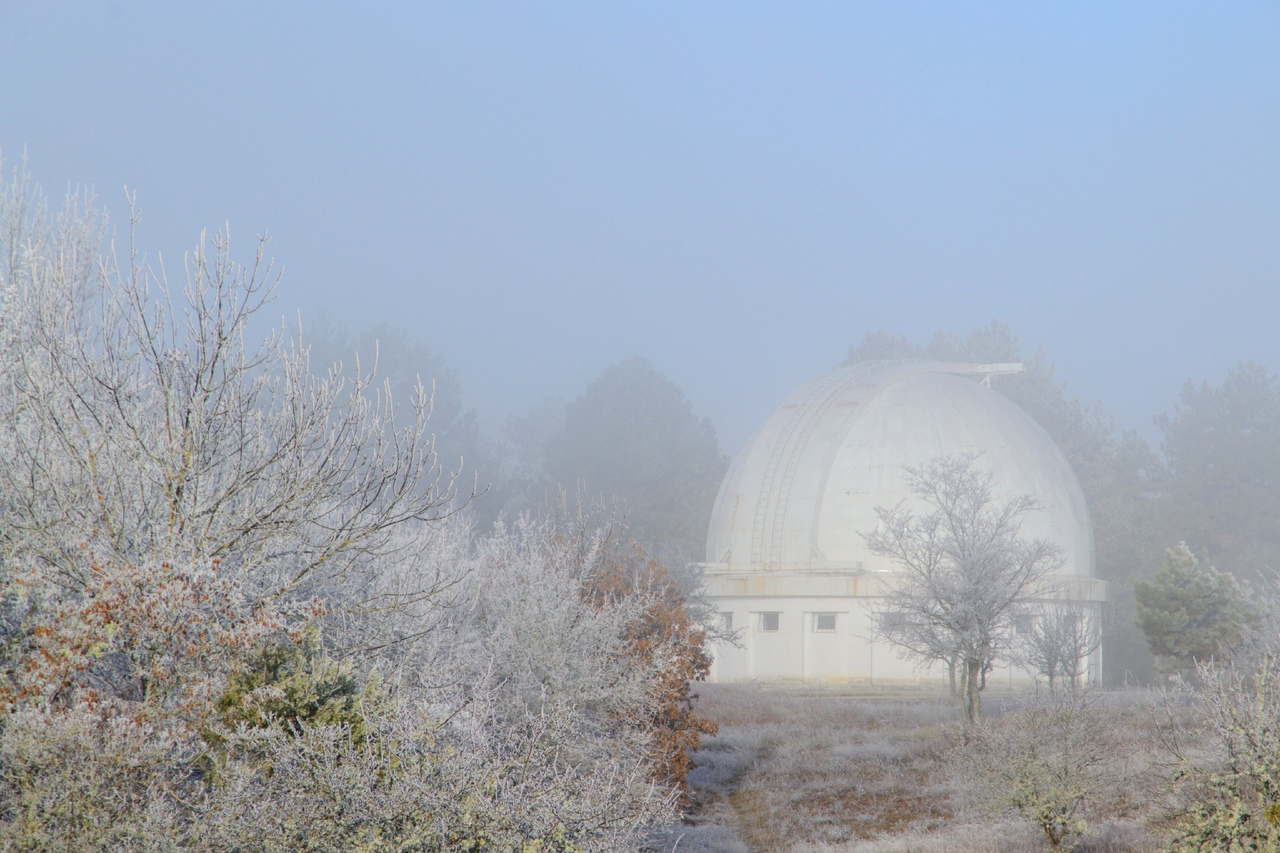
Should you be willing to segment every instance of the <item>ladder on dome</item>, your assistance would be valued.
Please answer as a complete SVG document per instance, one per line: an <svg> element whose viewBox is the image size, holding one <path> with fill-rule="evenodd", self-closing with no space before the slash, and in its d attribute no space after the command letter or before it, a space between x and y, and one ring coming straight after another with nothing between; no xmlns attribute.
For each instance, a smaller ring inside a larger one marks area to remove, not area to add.
<svg viewBox="0 0 1280 853"><path fill-rule="evenodd" d="M781 564L784 546L785 508L806 442L802 438L808 434L808 427L820 419L833 404L838 390L848 379L844 372L838 372L817 385L801 400L795 404L795 410L784 426L779 438L774 444L765 469L755 514L751 554L758 567L765 569ZM778 494L774 496L775 482L778 482ZM768 515L772 507L772 519Z"/></svg>

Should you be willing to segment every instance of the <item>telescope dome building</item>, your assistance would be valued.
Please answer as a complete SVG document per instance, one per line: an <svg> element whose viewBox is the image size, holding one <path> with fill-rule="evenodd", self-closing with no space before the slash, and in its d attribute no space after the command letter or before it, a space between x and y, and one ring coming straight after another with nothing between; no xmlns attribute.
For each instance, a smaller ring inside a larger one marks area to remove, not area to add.
<svg viewBox="0 0 1280 853"><path fill-rule="evenodd" d="M978 365L909 360L868 362L843 367L800 388L769 417L749 445L735 457L717 496L707 536L706 589L724 625L738 633L738 644L717 643L711 677L716 680L778 679L904 681L946 677L941 665L923 673L874 631L879 599L898 579L893 560L869 552L863 537L877 527L876 508L915 500L904 482L904 466L922 466L942 455L979 453L977 465L992 474L996 501L1030 493L1040 506L1022 517L1021 536L1049 539L1060 547L1064 563L1040 594L1073 602L1086 609L1096 626L1107 587L1094 577L1093 532L1083 493L1065 457L1047 433L1019 407L987 385L990 375L1021 371L1021 364ZM1027 679L1031 675L1008 669L995 671L989 678ZM1099 651L1086 664L1092 678L1101 670Z"/></svg>

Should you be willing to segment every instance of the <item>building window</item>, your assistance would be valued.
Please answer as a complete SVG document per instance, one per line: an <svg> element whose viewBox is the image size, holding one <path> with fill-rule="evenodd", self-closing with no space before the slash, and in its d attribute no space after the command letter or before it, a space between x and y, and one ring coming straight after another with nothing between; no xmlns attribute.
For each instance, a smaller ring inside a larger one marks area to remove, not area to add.
<svg viewBox="0 0 1280 853"><path fill-rule="evenodd" d="M899 611L887 611L879 614L880 624L881 629L887 631L893 631L902 630L907 627L907 613Z"/></svg>
<svg viewBox="0 0 1280 853"><path fill-rule="evenodd" d="M734 627L733 622L733 612L720 612L719 615L721 629L726 632L732 632Z"/></svg>
<svg viewBox="0 0 1280 853"><path fill-rule="evenodd" d="M1023 637L1030 635L1034 632L1037 622L1035 614L1020 614L1015 617L1014 624L1016 636Z"/></svg>
<svg viewBox="0 0 1280 853"><path fill-rule="evenodd" d="M836 631L836 613L815 613L813 627L814 632L818 632L827 633Z"/></svg>
<svg viewBox="0 0 1280 853"><path fill-rule="evenodd" d="M759 630L762 632L776 632L779 630L780 612L763 612L759 614Z"/></svg>

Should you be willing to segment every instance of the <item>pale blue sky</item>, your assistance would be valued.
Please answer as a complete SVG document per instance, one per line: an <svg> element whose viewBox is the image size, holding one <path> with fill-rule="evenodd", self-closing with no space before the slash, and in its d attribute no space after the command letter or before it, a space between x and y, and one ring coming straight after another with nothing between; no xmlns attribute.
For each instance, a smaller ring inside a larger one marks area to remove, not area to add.
<svg viewBox="0 0 1280 853"><path fill-rule="evenodd" d="M89 183L121 220L124 184L137 191L143 213L142 244L175 260L203 229L229 223L247 258L253 233L268 228L284 272L280 312L324 310L359 327L385 319L410 328L459 367L466 395L488 425L549 395L574 396L610 362L643 354L680 383L734 450L789 391L838 362L865 333L884 329L926 339L938 328L960 334L995 317L1011 324L1029 350L1042 345L1077 394L1101 401L1149 435L1151 415L1171 407L1185 378L1218 380L1241 358L1280 365L1280 3L1178 3L502 4L320 6L249 3L0 3L0 147L10 164L26 145L36 178L55 195L70 182Z"/></svg>

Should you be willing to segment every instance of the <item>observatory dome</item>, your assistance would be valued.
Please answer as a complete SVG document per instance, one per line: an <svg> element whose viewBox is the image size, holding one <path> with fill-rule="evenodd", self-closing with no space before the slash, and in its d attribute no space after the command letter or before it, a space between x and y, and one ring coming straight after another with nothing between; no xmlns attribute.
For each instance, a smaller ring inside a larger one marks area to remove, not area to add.
<svg viewBox="0 0 1280 853"><path fill-rule="evenodd" d="M711 573L855 573L893 570L884 558L869 553L862 536L877 527L875 508L913 499L903 479L903 466L920 466L939 456L976 452L979 466L991 473L996 499L1031 494L1041 507L1022 518L1023 537L1050 539L1060 547L1065 561L1059 573L1089 579L1094 573L1092 528L1082 490L1065 457L1047 433L1025 411L985 384L989 375L1019 371L1020 365L977 365L922 361L878 361L843 367L802 387L770 416L747 448L736 457L719 491L708 532L707 567Z"/></svg>
<svg viewBox="0 0 1280 853"><path fill-rule="evenodd" d="M878 527L877 508L917 501L904 480L904 467L922 467L941 455L977 454L976 466L990 473L995 500L1032 495L1039 507L1021 517L1021 536L1047 539L1059 546L1064 560L1052 583L1039 583L1022 601L1019 625L1033 625L1041 606L1074 608L1095 637L1107 595L1106 584L1094 578L1092 528L1081 488L1061 451L1034 419L986 384L991 375L1021 371L1018 364L971 365L926 361L880 361L843 367L802 387L769 417L748 447L735 458L719 491L709 528L704 587L724 633L713 644L713 680L771 679L913 681L947 678L946 668L937 662L923 666L888 640L883 626L902 615L884 610L885 595L903 581L900 566L868 549L863 536ZM1036 676L1005 660L990 676L1013 684ZM1101 647L1095 644L1082 665L1088 678L1096 679L1102 668Z"/></svg>

